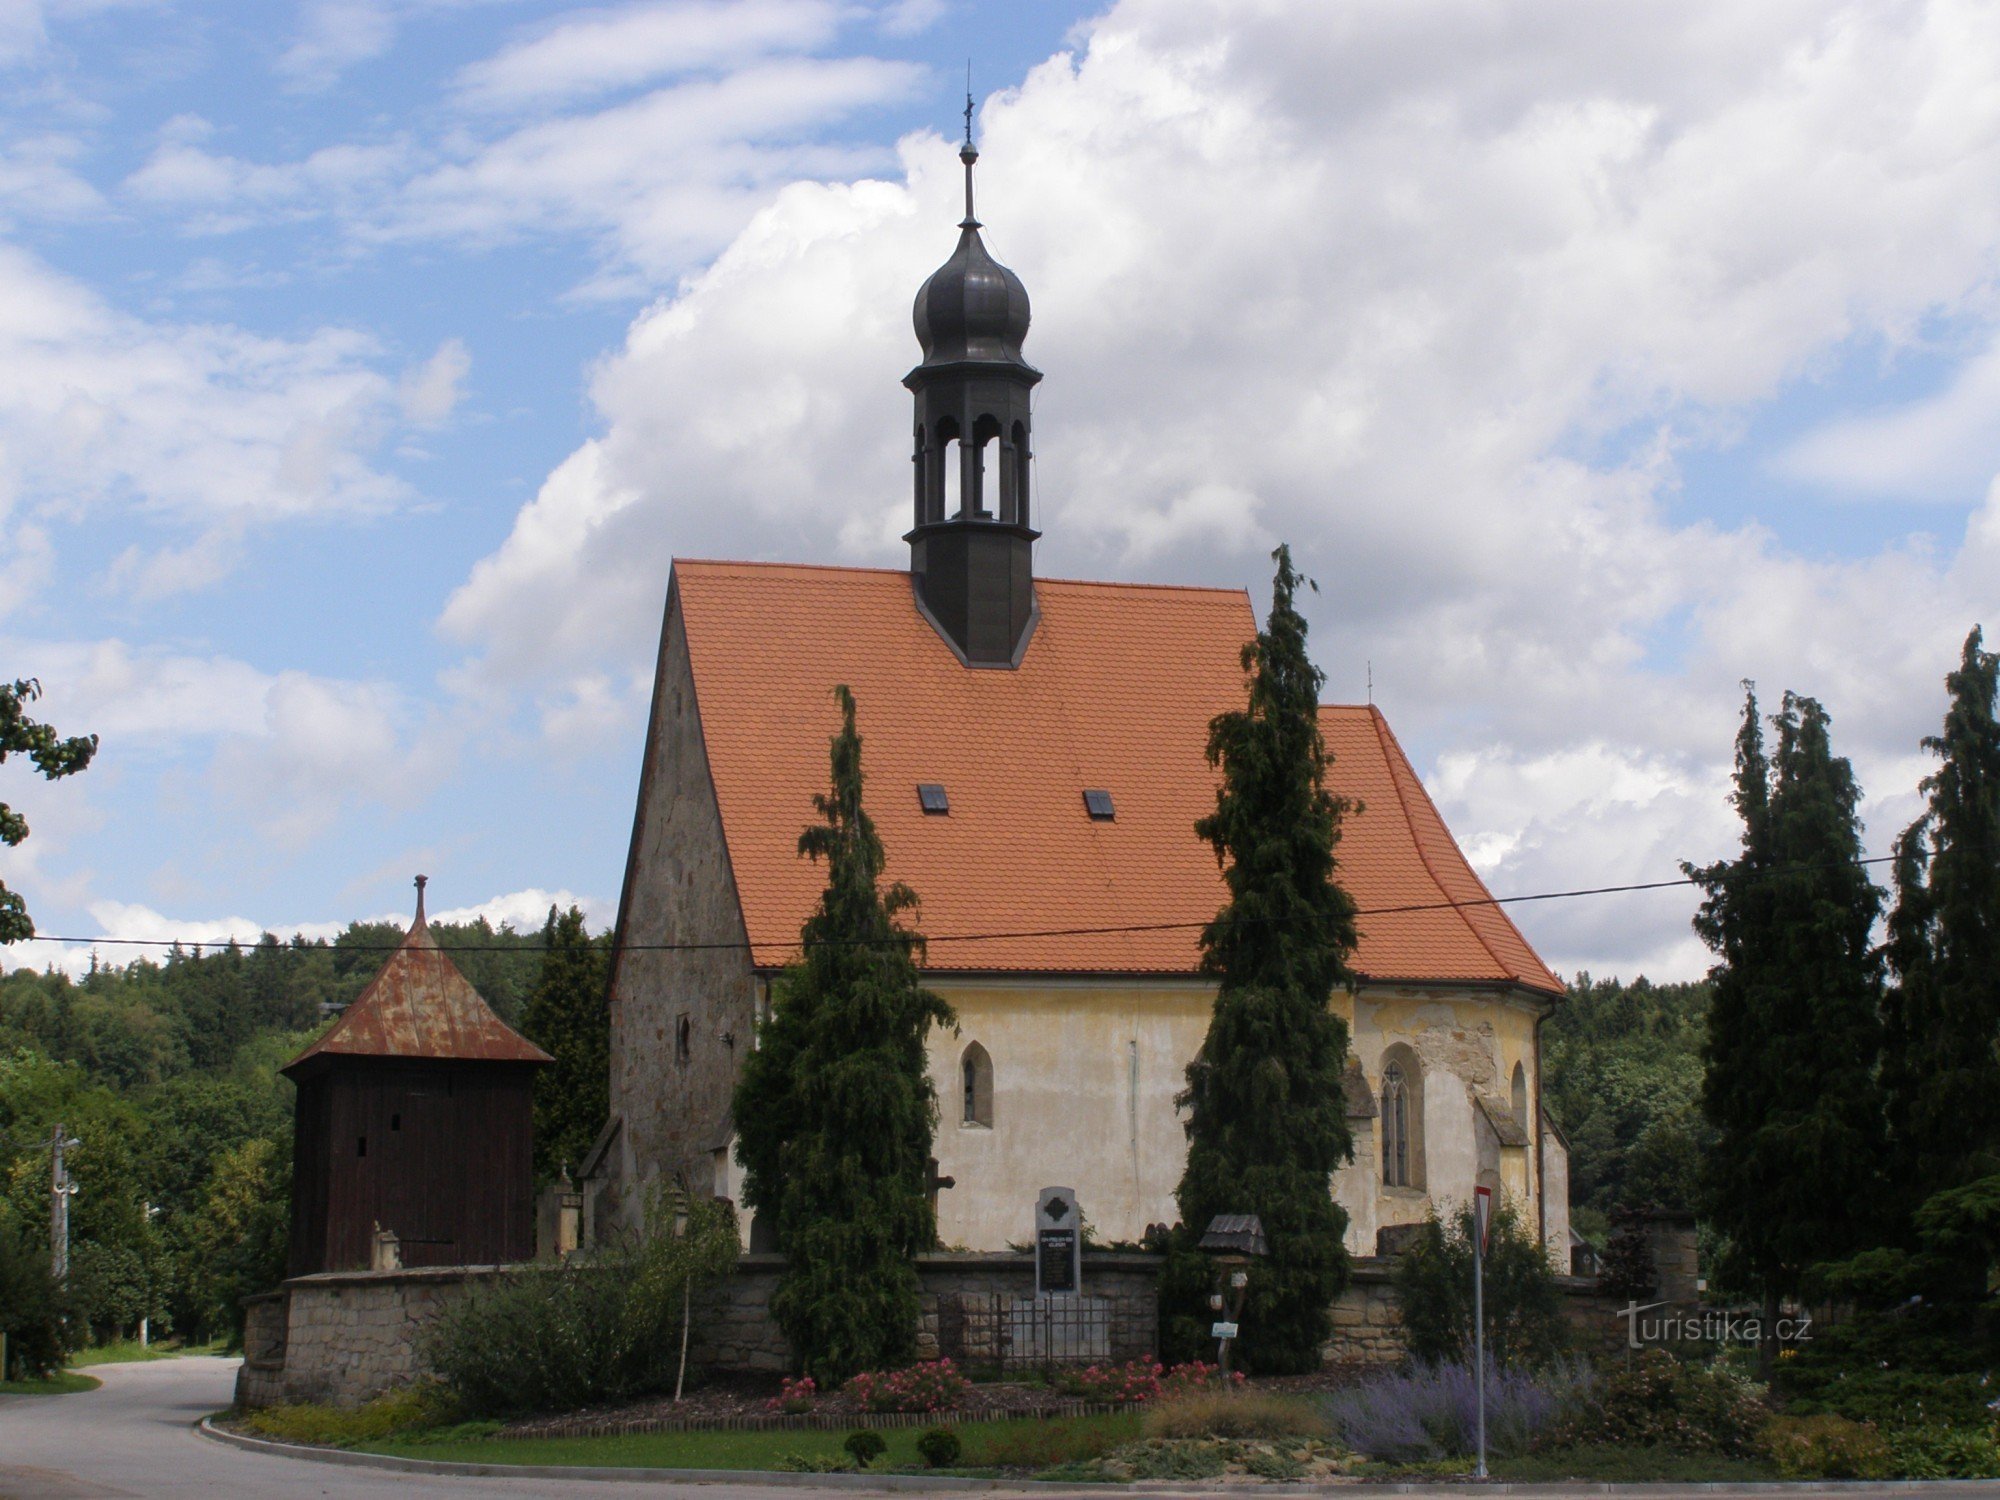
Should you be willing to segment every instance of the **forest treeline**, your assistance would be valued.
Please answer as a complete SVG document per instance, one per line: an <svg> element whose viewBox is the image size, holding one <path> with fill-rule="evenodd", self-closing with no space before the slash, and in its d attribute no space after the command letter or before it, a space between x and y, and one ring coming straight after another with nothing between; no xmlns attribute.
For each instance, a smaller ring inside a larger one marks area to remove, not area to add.
<svg viewBox="0 0 2000 1500"><path fill-rule="evenodd" d="M17 970L0 978L0 1283L14 1267L48 1263L52 1133L59 1122L80 1144L67 1154L72 1180L70 1306L99 1338L132 1331L144 1316L156 1331L199 1340L235 1332L241 1296L270 1286L282 1273L288 1224L293 1085L277 1071L360 993L404 934L398 923L355 923L332 941L265 937L260 943L94 965L80 980L58 971ZM547 934L483 922L432 925L432 931L480 993L509 1023L519 1023L541 979Z"/></svg>
<svg viewBox="0 0 2000 1500"><path fill-rule="evenodd" d="M237 1300L281 1275L288 1219L292 1086L277 1071L361 992L403 933L394 923L354 923L333 940L278 940L94 966L83 978L24 969L0 977L0 1235L27 1257L47 1255L51 1132L59 1121L81 1144L68 1155L73 1179L71 1289L76 1310L101 1338L133 1329L140 1318L192 1339L229 1334L238 1324ZM1545 1029L1546 1105L1572 1141L1571 1192L1578 1229L1601 1239L1608 1211L1623 1203L1687 1206L1704 1132L1698 1105L1708 986L1600 980L1580 974ZM520 1026L543 979L547 934L479 924L432 924L439 942L503 1019ZM583 1001L601 985L601 968L577 965L581 921L565 922L561 986ZM602 1115L550 1133L544 1173L577 1156Z"/></svg>
<svg viewBox="0 0 2000 1500"><path fill-rule="evenodd" d="M1653 984L1642 976L1628 984L1583 973L1573 979L1543 1030L1544 1107L1569 1140L1571 1220L1578 1231L1602 1246L1612 1211L1622 1207L1691 1210L1696 1204L1696 1173L1712 1132L1702 1116L1703 1045L1707 1035L1711 987L1707 981Z"/></svg>

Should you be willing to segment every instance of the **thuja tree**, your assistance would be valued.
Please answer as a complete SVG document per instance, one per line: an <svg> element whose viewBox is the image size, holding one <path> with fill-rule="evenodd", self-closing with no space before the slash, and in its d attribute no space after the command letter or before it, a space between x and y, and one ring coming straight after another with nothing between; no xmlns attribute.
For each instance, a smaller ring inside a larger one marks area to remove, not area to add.
<svg viewBox="0 0 2000 1500"><path fill-rule="evenodd" d="M1730 1238L1745 1277L1761 1289L1772 1318L1780 1296L1797 1290L1808 1267L1867 1246L1884 1153L1880 1095L1873 1076L1880 1036L1878 963L1869 939L1882 897L1865 875L1856 810L1859 794L1849 763L1831 752L1828 715L1816 701L1788 693L1772 722L1778 736L1775 755L1767 759L1756 697L1747 688L1732 799L1743 821L1742 850L1734 860L1685 871L1706 893L1694 926L1715 953L1702 1108L1718 1134L1703 1170L1699 1189L1708 1218Z"/></svg>
<svg viewBox="0 0 2000 1500"><path fill-rule="evenodd" d="M883 882L884 849L863 806L862 745L853 698L845 686L836 689L843 725L831 744L832 789L814 800L822 819L801 834L799 852L826 865L827 887L802 929L802 958L782 976L733 1100L746 1201L771 1223L788 1263L770 1304L773 1316L810 1374L826 1385L861 1370L905 1364L914 1356L920 1294L913 1257L936 1242L928 1174L938 1110L923 1043L931 1026L953 1024L951 1010L919 981L919 938L898 919L918 900L908 886Z"/></svg>
<svg viewBox="0 0 2000 1500"><path fill-rule="evenodd" d="M1184 1225L1195 1236L1220 1212L1260 1216L1271 1254L1251 1270L1238 1347L1249 1368L1272 1373L1316 1369L1330 1326L1330 1304L1346 1282L1345 1215L1332 1196L1332 1175L1353 1153L1344 1110L1345 1024L1329 1009L1334 991L1352 983L1347 958L1356 940L1354 904L1337 881L1335 850L1346 802L1326 790L1327 755L1316 720L1322 675L1306 655L1306 622L1294 603L1300 576L1281 546L1268 625L1243 651L1249 703L1211 721L1207 757L1222 772L1214 810L1195 825L1223 868L1229 899L1201 934L1204 968L1221 981L1205 1041L1187 1070L1188 1159L1177 1197Z"/></svg>
<svg viewBox="0 0 2000 1500"><path fill-rule="evenodd" d="M1975 626L1964 643L1960 665L1947 678L1949 704L1941 733L1923 742L1940 763L1923 784L1928 806L1896 846L1896 897L1886 949L1894 978L1885 1009L1884 1077L1894 1129L1898 1176L1910 1205L2000 1170L2000 872L2000 720L1996 720L2000 657L1983 649L1981 633Z"/></svg>
<svg viewBox="0 0 2000 1500"><path fill-rule="evenodd" d="M603 949L590 938L582 911L574 905L564 914L551 905L543 933L544 953L537 983L522 1012L522 1033L552 1056L553 1063L539 1071L534 1086L535 1169L538 1180L550 1180L566 1169L576 1172L608 1118L609 1024L606 965Z"/></svg>

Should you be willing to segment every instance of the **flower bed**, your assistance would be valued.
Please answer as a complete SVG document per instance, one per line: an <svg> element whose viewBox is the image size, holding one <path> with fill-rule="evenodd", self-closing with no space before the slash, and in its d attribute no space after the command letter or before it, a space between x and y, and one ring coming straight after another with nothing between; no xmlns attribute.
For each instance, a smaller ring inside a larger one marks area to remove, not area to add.
<svg viewBox="0 0 2000 1500"><path fill-rule="evenodd" d="M867 1372L851 1377L843 1387L843 1393L851 1395L862 1410L877 1413L940 1413L958 1408L971 1388L971 1382L959 1373L949 1358L920 1363L903 1370L888 1372Z"/></svg>

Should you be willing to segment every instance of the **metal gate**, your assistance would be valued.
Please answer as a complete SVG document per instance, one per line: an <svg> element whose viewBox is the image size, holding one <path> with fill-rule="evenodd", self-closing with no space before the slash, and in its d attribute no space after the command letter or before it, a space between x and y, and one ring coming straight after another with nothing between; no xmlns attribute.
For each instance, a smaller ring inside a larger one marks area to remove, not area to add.
<svg viewBox="0 0 2000 1500"><path fill-rule="evenodd" d="M938 1341L940 1354L963 1364L1013 1369L1099 1362L1111 1357L1111 1302L1109 1298L1061 1295L945 1294L938 1301Z"/></svg>

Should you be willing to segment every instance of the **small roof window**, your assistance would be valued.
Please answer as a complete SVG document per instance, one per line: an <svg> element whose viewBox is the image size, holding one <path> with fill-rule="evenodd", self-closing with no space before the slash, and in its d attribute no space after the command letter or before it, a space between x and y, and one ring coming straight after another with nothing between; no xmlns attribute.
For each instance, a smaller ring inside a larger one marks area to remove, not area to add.
<svg viewBox="0 0 2000 1500"><path fill-rule="evenodd" d="M1115 820L1115 809L1111 793L1107 790L1099 789L1086 789L1082 795L1089 817L1094 820L1106 821Z"/></svg>
<svg viewBox="0 0 2000 1500"><path fill-rule="evenodd" d="M921 808L926 815L949 815L949 802L946 790L942 784L932 783L920 783L917 787Z"/></svg>

